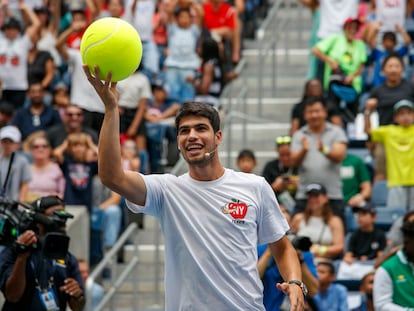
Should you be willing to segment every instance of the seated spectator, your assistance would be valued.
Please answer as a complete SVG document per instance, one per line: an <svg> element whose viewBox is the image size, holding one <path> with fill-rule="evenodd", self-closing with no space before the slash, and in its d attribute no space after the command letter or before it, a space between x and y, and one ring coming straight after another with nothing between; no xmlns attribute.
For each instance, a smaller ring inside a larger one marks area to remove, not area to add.
<svg viewBox="0 0 414 311"><path fill-rule="evenodd" d="M231 42L231 49L232 51L231 62L238 63L240 59L240 47L241 42L240 33L238 33L236 28L238 16L235 8L227 3L223 0L210 0L203 3L204 14L204 26L211 34L212 38L218 38L219 40L226 39Z"/></svg>
<svg viewBox="0 0 414 311"><path fill-rule="evenodd" d="M345 286L338 284L334 283L335 279L335 267L331 262L327 261L322 261L317 264L317 271L319 282L319 290L314 299L317 305L319 310L323 311L327 310L332 311L348 311L348 307L347 296L348 292Z"/></svg>
<svg viewBox="0 0 414 311"><path fill-rule="evenodd" d="M51 160L52 150L46 137L44 132L37 136L29 137L28 140L29 149L32 160L31 167L32 178L28 186L28 193L26 199L27 202L31 202L43 196L55 195L63 199L65 184L65 179L59 165Z"/></svg>
<svg viewBox="0 0 414 311"><path fill-rule="evenodd" d="M121 155L123 162L123 168L127 170L135 171L139 171L140 169L141 163L140 159L137 154L137 149L135 141L131 139L126 139L122 141L121 142Z"/></svg>
<svg viewBox="0 0 414 311"><path fill-rule="evenodd" d="M256 159L255 155L253 151L248 149L244 149L239 152L239 153L237 157L237 161L236 163L238 168L241 172L248 173L253 173L254 169L256 166Z"/></svg>
<svg viewBox="0 0 414 311"><path fill-rule="evenodd" d="M148 102L146 111L144 116L146 129L147 143L150 159L150 169L152 173L158 172L162 172L164 163L162 163L163 147L164 139L167 139L171 143L176 143L176 136L177 136L173 118L179 110L180 106L177 102L169 102L167 98L168 94L165 86L161 80L157 80L152 84L153 99Z"/></svg>
<svg viewBox="0 0 414 311"><path fill-rule="evenodd" d="M96 308L102 300L105 292L103 286L99 284L95 281L92 286L91 295L92 296L87 296L85 297L88 302L89 298L91 301L92 310L95 310ZM81 275L84 286L86 287L86 282L89 276L89 266L85 259L79 258L78 261L79 271Z"/></svg>
<svg viewBox="0 0 414 311"><path fill-rule="evenodd" d="M64 119L65 111L66 107L70 105L70 99L69 90L66 84L62 82L58 82L54 87L52 93L52 98L51 105L57 110L58 110L60 116L63 121Z"/></svg>
<svg viewBox="0 0 414 311"><path fill-rule="evenodd" d="M327 115L327 109L322 97L316 98L310 98L305 102L304 115L307 124L296 132L292 138L291 147L292 152L291 155L292 166L298 167L299 181L299 186L296 195L296 204L294 213L302 211L306 204L306 186L311 183L319 183L326 187L332 209L335 215L341 216L345 224L344 207L340 170L341 164L346 155L347 144L348 140L343 129L326 121Z"/></svg>
<svg viewBox="0 0 414 311"><path fill-rule="evenodd" d="M363 160L359 157L349 153L346 156L342 162L340 172L342 183L343 200L346 204L345 210L347 230L348 232L354 230L356 226L354 216L352 210L356 207L363 205L367 201L369 201L372 192L371 177L366 165Z"/></svg>
<svg viewBox="0 0 414 311"><path fill-rule="evenodd" d="M325 257L335 259L342 256L344 248L344 228L342 220L337 216L333 215L332 209L329 204L329 200L326 189L323 185L317 184L310 184L306 187L307 203L304 211L295 215L294 216L291 224L292 232L299 236L305 236L309 237L313 244L310 250L314 255L316 257Z"/></svg>
<svg viewBox="0 0 414 311"><path fill-rule="evenodd" d="M371 122L368 114L365 118L365 131L370 137L372 141L381 143L384 147L387 160L386 165L387 183L388 191L387 206L407 208L407 210L414 209L414 163L412 160L414 156L414 102L407 100L400 100L395 104L393 109L395 125L393 124L380 126L375 129L371 129Z"/></svg>
<svg viewBox="0 0 414 311"><path fill-rule="evenodd" d="M27 94L31 104L27 107L21 107L16 112L11 123L19 128L22 134L22 140L24 140L31 134L36 131L45 130L45 131L54 126L62 123L59 113L51 106L45 103L45 94L43 86L40 82L29 84L28 94Z"/></svg>
<svg viewBox="0 0 414 311"><path fill-rule="evenodd" d="M11 103L7 102L8 101L1 100L0 103L0 128L9 124L13 118L15 111L15 110ZM1 99L1 94L0 97Z"/></svg>
<svg viewBox="0 0 414 311"><path fill-rule="evenodd" d="M325 97L322 85L320 81L316 79L310 79L305 84L304 91L300 102L294 105L291 114L291 123L290 134L291 136L300 128L306 125L306 121L304 117L305 102L310 98L321 97ZM342 121L339 110L334 107L328 107L328 118L331 123L342 127Z"/></svg>
<svg viewBox="0 0 414 311"><path fill-rule="evenodd" d="M201 45L201 53L200 51L201 61L200 76L192 80L196 92L195 101L208 103L219 109L220 107L220 101L219 99L226 83L237 76L234 72L225 72L223 59L220 53L218 44L213 38L203 38Z"/></svg>
<svg viewBox="0 0 414 311"><path fill-rule="evenodd" d="M288 209L292 209L292 203L294 205L294 198L299 184L298 169L292 166L291 159L291 149L290 145L291 141L291 136L280 136L275 139L276 153L278 154L278 158L270 161L265 164L262 175L271 186L279 200L282 200L281 195L283 192L285 197L290 197L291 203L283 202L283 203Z"/></svg>
<svg viewBox="0 0 414 311"><path fill-rule="evenodd" d="M339 109L341 99L347 103L348 111L352 115L342 114L343 120L352 122L358 110L358 96L362 90L362 79L361 74L367 59L365 45L363 41L355 38L360 24L359 19L349 18L343 24L344 33L330 36L318 42L312 50L317 57L326 64L324 76L324 88L328 93L328 99L329 105L333 105ZM353 98L345 99L336 91L336 85L347 86L350 93L354 93ZM338 75L338 79L333 80L333 74Z"/></svg>
<svg viewBox="0 0 414 311"><path fill-rule="evenodd" d="M0 157L0 197L4 197L11 200L18 200L24 202L27 196L28 186L31 179L31 172L30 165L26 157L16 151L20 149L21 139L21 134L18 128L9 124L0 129L0 142L1 146ZM14 156L13 163L10 163L13 152ZM7 173L10 165L11 164L10 174L9 175ZM8 181L6 179L7 174L8 175Z"/></svg>
<svg viewBox="0 0 414 311"><path fill-rule="evenodd" d="M92 182L93 178L97 173L97 162L96 158L97 152L97 147L93 142L91 137L84 133L71 133L61 145L54 149L53 154L60 166L65 177L66 182L65 184L64 199L67 204L76 205L84 205L91 213L92 205Z"/></svg>
<svg viewBox="0 0 414 311"><path fill-rule="evenodd" d="M375 207L369 203L365 203L364 205L354 208L354 212L357 213L357 217L359 228L354 232L352 232L347 246L347 250L343 258L344 262L351 264L357 261L370 261L375 260L382 255L382 253L386 245L386 241L385 234L382 230L375 227L376 213Z"/></svg>
<svg viewBox="0 0 414 311"><path fill-rule="evenodd" d="M411 310L414 306L414 293L413 289L414 279L413 267L414 261L414 221L409 221L405 220L401 228L403 236L403 247L396 253L387 259L376 271L374 281L374 287L373 294L375 310L378 311L401 310Z"/></svg>
<svg viewBox="0 0 414 311"><path fill-rule="evenodd" d="M91 262L96 263L100 261L106 253L110 250L117 240L121 229L122 217L122 211L120 206L121 202L121 196L103 185L99 177L96 175L93 179L93 183L92 194L93 198L92 203L93 208L92 213L92 218L97 217L103 220L99 222L98 227L93 226L92 230L97 231L97 238L91 246L92 250L92 254Z"/></svg>
<svg viewBox="0 0 414 311"><path fill-rule="evenodd" d="M365 276L361 279L360 290L359 288L360 294L360 305L355 308L352 308L351 311L375 311L374 307L373 298L373 292L374 278L375 272L374 270L370 272L364 275Z"/></svg>
<svg viewBox="0 0 414 311"><path fill-rule="evenodd" d="M64 112L63 123L54 126L48 129L46 133L51 146L53 149L59 146L64 142L68 135L75 133L83 133L87 134L92 137L93 143L97 144L98 140L98 136L97 132L90 128L84 125L84 114L82 108L74 104L70 104L65 108Z"/></svg>

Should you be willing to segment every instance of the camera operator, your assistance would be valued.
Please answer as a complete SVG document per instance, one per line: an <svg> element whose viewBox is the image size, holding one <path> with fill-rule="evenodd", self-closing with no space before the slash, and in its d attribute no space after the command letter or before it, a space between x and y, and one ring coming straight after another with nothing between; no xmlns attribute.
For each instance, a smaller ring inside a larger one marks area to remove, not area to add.
<svg viewBox="0 0 414 311"><path fill-rule="evenodd" d="M39 245L43 242L46 234L52 232L65 232L65 217L47 225L37 223L37 234L32 230L27 230L18 237L14 246L6 248L0 255L0 286L6 300L1 310L20 311L24 310L37 311L44 310L61 311L66 310L68 304L73 311L82 310L85 302L82 285L82 281L76 258L68 252L60 259L53 259L46 255ZM55 220L54 215L69 215L64 212L64 203L58 196L47 196L38 199L32 203L34 210L50 219Z"/></svg>

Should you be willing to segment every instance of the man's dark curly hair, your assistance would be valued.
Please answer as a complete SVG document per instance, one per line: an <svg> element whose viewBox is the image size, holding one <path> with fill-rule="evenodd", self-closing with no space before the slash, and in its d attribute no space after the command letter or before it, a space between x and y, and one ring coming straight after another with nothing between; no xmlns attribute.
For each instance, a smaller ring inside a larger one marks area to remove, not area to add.
<svg viewBox="0 0 414 311"><path fill-rule="evenodd" d="M409 220L414 213L414 211L410 211L404 216L403 223L401 230L404 236L409 237L413 237L414 239L414 220Z"/></svg>

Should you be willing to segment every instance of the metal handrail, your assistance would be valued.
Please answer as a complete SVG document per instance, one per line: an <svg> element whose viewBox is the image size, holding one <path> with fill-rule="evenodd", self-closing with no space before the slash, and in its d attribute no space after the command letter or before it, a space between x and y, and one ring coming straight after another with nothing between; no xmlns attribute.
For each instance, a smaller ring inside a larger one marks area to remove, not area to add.
<svg viewBox="0 0 414 311"><path fill-rule="evenodd" d="M138 252L138 245L136 239L134 239L134 255L121 274L117 279L116 276L116 260L112 259L117 256L118 251L122 248L127 240L138 232L138 227L136 223L131 223L99 264L95 268L87 279L85 284L86 302L85 311L99 311L103 309L109 301L111 303L110 310L114 310L114 303L112 298L123 283L134 269L136 270L139 261ZM91 297L93 285L98 277L100 277L103 271L107 266L111 266L111 284L109 289L105 294L102 300L96 308L92 310L92 301L87 297ZM134 292L137 292L138 288L138 283L136 275L134 278L133 287ZM137 310L138 303L137 299L137 295L134 295L135 299L133 301L134 310Z"/></svg>

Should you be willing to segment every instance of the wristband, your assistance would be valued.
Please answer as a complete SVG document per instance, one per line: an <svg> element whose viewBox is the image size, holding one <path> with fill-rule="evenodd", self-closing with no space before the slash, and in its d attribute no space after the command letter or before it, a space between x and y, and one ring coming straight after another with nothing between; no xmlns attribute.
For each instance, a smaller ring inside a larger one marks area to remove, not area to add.
<svg viewBox="0 0 414 311"><path fill-rule="evenodd" d="M325 156L329 154L330 150L330 148L329 147L324 145L321 152L325 155Z"/></svg>
<svg viewBox="0 0 414 311"><path fill-rule="evenodd" d="M326 245L321 245L319 248L319 255L321 256L325 256L327 252L328 248Z"/></svg>

